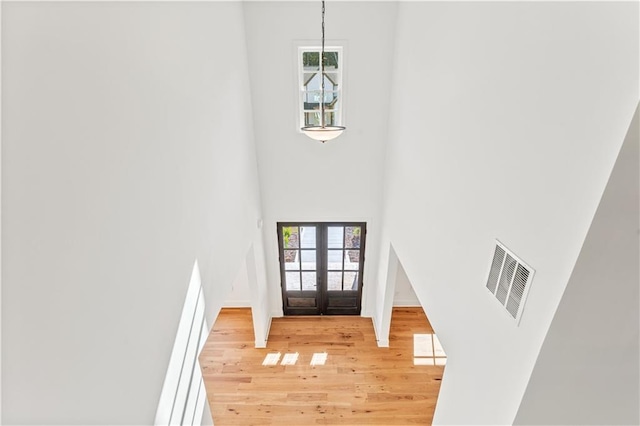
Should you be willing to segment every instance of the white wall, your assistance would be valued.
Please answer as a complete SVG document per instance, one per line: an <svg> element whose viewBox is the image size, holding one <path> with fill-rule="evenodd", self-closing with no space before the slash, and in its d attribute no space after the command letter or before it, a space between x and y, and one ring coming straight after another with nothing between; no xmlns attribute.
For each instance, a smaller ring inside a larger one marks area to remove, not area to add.
<svg viewBox="0 0 640 426"><path fill-rule="evenodd" d="M381 259L387 259L390 241L443 345L447 348L448 362L434 418L436 424L512 424L543 341L579 253L638 100L638 3L436 3L404 2L399 5L391 107L390 132ZM484 286L496 237L537 270L519 328ZM381 298L386 296L386 260L378 271ZM390 320L380 299L377 305L378 329Z"/></svg>
<svg viewBox="0 0 640 426"><path fill-rule="evenodd" d="M282 308L276 234L276 221L366 221L368 225L364 278L363 315L371 314L366 298L376 281L378 255L383 156L387 133L389 86L397 4L386 3L329 2L326 6L326 29L327 45L339 40L345 42L346 65L344 78L346 131L340 138L325 144L313 141L297 131L298 119L296 41L319 44L321 11L319 2L244 2L256 140L264 213L265 255L272 315L282 315Z"/></svg>
<svg viewBox="0 0 640 426"><path fill-rule="evenodd" d="M3 422L7 424L147 424L152 423L194 260L199 261L207 304L207 321L212 324L253 241L261 239L257 225L260 214L242 10L240 3L71 3L2 3L2 49L2 226L2 352Z"/></svg>
<svg viewBox="0 0 640 426"><path fill-rule="evenodd" d="M266 282L266 276L264 262L264 253L262 249L263 242L261 233L258 233L255 243L250 248L247 252L246 256L232 283L231 288L223 304L223 307L230 308L251 308L254 328L255 340L255 346L261 348L266 347L271 318Z"/></svg>
<svg viewBox="0 0 640 426"><path fill-rule="evenodd" d="M2 142L2 103L1 99L2 95L2 50L0 47L0 423L2 423L2 399L3 401L2 392L2 346L2 319L4 316L2 312L2 276L3 278L2 268L2 205L1 201L2 197L2 170L1 166L2 162L1 158L2 156L1 152L2 152L1 146ZM2 14L2 6L0 3L0 46L2 46L2 23L3 19Z"/></svg>
<svg viewBox="0 0 640 426"><path fill-rule="evenodd" d="M640 424L639 363L640 356L639 341L640 332L639 251L640 184L639 163L640 153L638 115L637 109L634 118L574 269L539 355L516 418L516 424L581 425L619 424L624 425Z"/></svg>
<svg viewBox="0 0 640 426"><path fill-rule="evenodd" d="M405 271L400 262L398 265L393 298L393 306L421 306L420 302Z"/></svg>
<svg viewBox="0 0 640 426"><path fill-rule="evenodd" d="M241 267L237 272L232 284L231 289L224 302L223 307L251 307L251 293L249 287L249 280L246 261L243 261Z"/></svg>
<svg viewBox="0 0 640 426"><path fill-rule="evenodd" d="M251 304L255 338L255 346L259 348L266 348L268 336L271 323L271 317L266 272L265 259L262 234L258 233L256 240L247 253L245 263L247 266L247 274L249 290L251 294Z"/></svg>

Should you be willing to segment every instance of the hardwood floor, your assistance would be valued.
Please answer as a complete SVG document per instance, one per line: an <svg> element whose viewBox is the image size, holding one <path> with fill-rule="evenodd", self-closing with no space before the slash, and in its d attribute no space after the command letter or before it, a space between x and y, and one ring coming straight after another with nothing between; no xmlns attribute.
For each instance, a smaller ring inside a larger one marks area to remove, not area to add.
<svg viewBox="0 0 640 426"><path fill-rule="evenodd" d="M391 325L390 348L377 348L371 319L359 317L340 317L334 316L273 318L267 349L255 349L250 309L222 309L200 357L207 394L216 426L237 425L424 425L431 424L444 367L434 366L414 365L413 350L413 333L433 333L431 327L421 308L394 308ZM262 365L267 354L280 354L278 365ZM327 354L325 365L310 365L314 354ZM295 365L281 365L285 354L297 354Z"/></svg>

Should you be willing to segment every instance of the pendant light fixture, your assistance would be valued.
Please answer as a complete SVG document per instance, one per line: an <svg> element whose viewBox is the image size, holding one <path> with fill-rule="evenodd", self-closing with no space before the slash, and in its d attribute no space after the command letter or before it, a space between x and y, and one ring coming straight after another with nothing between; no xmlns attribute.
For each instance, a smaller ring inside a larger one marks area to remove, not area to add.
<svg viewBox="0 0 640 426"><path fill-rule="evenodd" d="M321 88L320 99L320 126L306 126L301 128L302 132L311 138L319 141L323 143L333 139L341 135L346 128L344 126L326 125L325 120L325 113L324 109L325 99L325 83L324 62L325 40L325 1L323 0L322 3L322 39L321 50L319 59L320 69Z"/></svg>

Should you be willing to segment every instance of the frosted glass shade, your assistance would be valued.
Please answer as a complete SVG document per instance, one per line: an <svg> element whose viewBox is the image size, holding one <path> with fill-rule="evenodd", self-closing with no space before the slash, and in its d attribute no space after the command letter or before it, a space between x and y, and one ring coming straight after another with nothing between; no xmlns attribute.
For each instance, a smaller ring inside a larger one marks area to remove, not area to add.
<svg viewBox="0 0 640 426"><path fill-rule="evenodd" d="M341 135L346 128L342 126L307 126L301 128L302 132L312 139L324 142L331 140Z"/></svg>

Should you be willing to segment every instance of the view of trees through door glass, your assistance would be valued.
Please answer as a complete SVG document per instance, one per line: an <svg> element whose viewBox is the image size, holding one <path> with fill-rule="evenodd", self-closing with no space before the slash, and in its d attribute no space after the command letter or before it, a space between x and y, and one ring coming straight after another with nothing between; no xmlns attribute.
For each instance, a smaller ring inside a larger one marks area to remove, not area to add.
<svg viewBox="0 0 640 426"><path fill-rule="evenodd" d="M357 226L341 227L343 226L330 226L328 229L328 255L327 284L328 290L356 290L358 283L357 279L358 275L360 260L360 243L361 227Z"/></svg>
<svg viewBox="0 0 640 426"><path fill-rule="evenodd" d="M284 243L284 253L283 257L285 266L285 281L287 290L296 291L315 291L317 287L317 260L316 237L316 226L289 226L282 228L283 239Z"/></svg>
<svg viewBox="0 0 640 426"><path fill-rule="evenodd" d="M286 315L351 314L359 314L361 307L362 275L364 256L364 243L366 232L366 223L278 223L278 235L284 310Z"/></svg>

